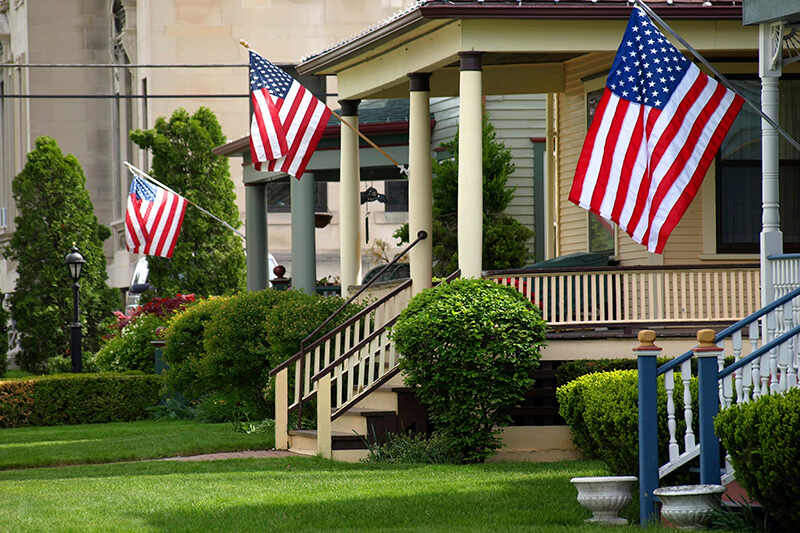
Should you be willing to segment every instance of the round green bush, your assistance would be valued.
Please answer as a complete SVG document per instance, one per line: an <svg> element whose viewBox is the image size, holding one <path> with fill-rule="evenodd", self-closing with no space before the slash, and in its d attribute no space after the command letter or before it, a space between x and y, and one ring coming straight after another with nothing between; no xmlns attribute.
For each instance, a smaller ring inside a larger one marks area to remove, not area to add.
<svg viewBox="0 0 800 533"><path fill-rule="evenodd" d="M243 402L256 402L267 414L273 411L271 389L267 388L269 371L299 351L301 341L338 308L345 301L337 297L321 297L293 291L264 290L245 293L226 298L214 298L200 302L175 316L166 331L164 358L170 369L165 372L166 382L174 389L195 398L214 392L231 395ZM328 325L323 332L333 328L362 307L353 304Z"/></svg>
<svg viewBox="0 0 800 533"><path fill-rule="evenodd" d="M167 325L169 319L151 314L144 314L122 329L120 333L106 341L97 353L95 359L95 363L100 371L112 371L117 372L135 370L151 373L155 373L155 352L151 341L157 338L156 329Z"/></svg>
<svg viewBox="0 0 800 533"><path fill-rule="evenodd" d="M800 450L800 389L794 388L783 394L764 396L753 402L735 405L721 411L715 420L715 430L723 445L730 455L737 479L751 497L760 503L781 526L781 531L792 531L800 520L800 508L797 504L800 498Z"/></svg>
<svg viewBox="0 0 800 533"><path fill-rule="evenodd" d="M574 443L587 455L604 461L614 475L638 475L638 373L635 369L586 374L558 388L556 392L561 416L565 418L571 429ZM658 378L657 391L659 464L665 463L668 458L669 436L666 415L667 396L663 376ZM682 385L678 385L674 397L676 416L677 436L684 435L685 429ZM694 400L693 409L694 414L693 429L697 435L697 380L693 377L690 386ZM675 373L675 383L680 384L680 375Z"/></svg>
<svg viewBox="0 0 800 533"><path fill-rule="evenodd" d="M478 279L465 279L443 284L416 295L401 314L391 334L402 357L400 363L408 386L413 387L421 402L428 406L430 416L438 432L452 440L466 462L482 462L500 447L499 428L510 423L510 417L502 413L503 409L517 404L534 383L529 374L538 366L540 348L545 340L546 325L538 309L513 288Z"/></svg>

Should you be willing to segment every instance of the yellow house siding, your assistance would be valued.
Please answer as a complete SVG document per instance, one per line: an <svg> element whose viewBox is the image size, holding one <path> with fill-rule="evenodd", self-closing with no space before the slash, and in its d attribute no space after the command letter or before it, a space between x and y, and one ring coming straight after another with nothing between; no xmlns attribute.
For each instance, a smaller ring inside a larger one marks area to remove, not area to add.
<svg viewBox="0 0 800 533"><path fill-rule="evenodd" d="M613 60L612 54L592 53L567 62L565 68L566 76L564 93L558 95L558 121L556 125L557 133L559 197L558 210L558 246L560 255L588 251L587 212L568 201L568 197L577 163L586 133L586 105L583 79L597 74L604 77Z"/></svg>

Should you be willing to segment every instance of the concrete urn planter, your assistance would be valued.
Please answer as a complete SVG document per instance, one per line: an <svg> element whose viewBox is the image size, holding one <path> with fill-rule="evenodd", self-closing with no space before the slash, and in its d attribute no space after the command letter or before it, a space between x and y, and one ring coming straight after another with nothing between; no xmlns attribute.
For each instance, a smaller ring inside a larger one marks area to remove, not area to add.
<svg viewBox="0 0 800 533"><path fill-rule="evenodd" d="M700 529L706 525L714 509L720 506L721 496L726 490L725 486L717 485L689 485L658 488L652 492L662 502L661 514L663 518L681 529Z"/></svg>
<svg viewBox="0 0 800 533"><path fill-rule="evenodd" d="M592 518L587 519L586 522L614 525L627 525L627 520L618 516L618 512L632 501L632 487L638 478L634 476L609 476L607 477L587 477L571 478L571 482L578 490L578 502L593 513Z"/></svg>

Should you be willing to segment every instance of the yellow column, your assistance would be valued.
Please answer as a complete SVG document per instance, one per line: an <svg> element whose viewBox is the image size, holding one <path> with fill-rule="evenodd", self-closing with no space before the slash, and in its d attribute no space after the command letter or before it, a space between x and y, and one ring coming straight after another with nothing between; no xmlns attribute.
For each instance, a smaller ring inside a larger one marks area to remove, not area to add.
<svg viewBox="0 0 800 533"><path fill-rule="evenodd" d="M482 269L482 163L482 87L481 52L460 52L460 101L458 191L458 243L459 265L462 278L480 278Z"/></svg>
<svg viewBox="0 0 800 533"><path fill-rule="evenodd" d="M324 377L320 378L318 382L317 399L317 408L318 412L317 421L317 434L318 454L323 457L328 458L332 458L332 432L331 409L331 376L328 372Z"/></svg>
<svg viewBox="0 0 800 533"><path fill-rule="evenodd" d="M432 274L432 181L431 158L430 95L430 73L413 73L408 75L410 83L409 140L409 235L412 242L421 230L427 232L428 238L419 242L410 252L410 270L412 282L412 296L431 286Z"/></svg>
<svg viewBox="0 0 800 533"><path fill-rule="evenodd" d="M358 135L343 123L341 127L340 174L340 206L339 210L340 226L340 259L341 271L340 275L342 296L347 298L347 287L360 284L361 280L360 219L360 183L359 144ZM342 119L358 129L358 110L359 100L344 100L339 102L342 108Z"/></svg>
<svg viewBox="0 0 800 533"><path fill-rule="evenodd" d="M288 369L284 368L277 373L275 385L275 448L281 450L286 450L289 448L288 435Z"/></svg>

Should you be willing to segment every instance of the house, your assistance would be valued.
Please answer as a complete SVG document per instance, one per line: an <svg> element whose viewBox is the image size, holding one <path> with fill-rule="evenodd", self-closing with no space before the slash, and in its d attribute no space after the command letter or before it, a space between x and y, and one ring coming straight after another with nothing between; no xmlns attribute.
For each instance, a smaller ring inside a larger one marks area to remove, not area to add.
<svg viewBox="0 0 800 533"><path fill-rule="evenodd" d="M659 345L677 355L692 347L695 339L675 336L672 326L726 325L759 309L777 281L767 258L797 249L798 196L793 179L800 157L781 141L767 145L767 150L780 150L780 156L760 153L761 125L757 113L743 109L704 180L700 190L672 234L662 254L652 254L614 226L603 224L567 200L583 140L631 11L631 1L532 0L513 3L470 0L420 2L356 36L305 58L296 68L300 74L335 76L340 100L350 102L355 117L359 100L385 98L410 98L410 132L428 119L433 97L460 96L459 259L462 277L490 276L505 284L525 278L528 294L546 298L545 316L556 326L592 328L592 333L579 332L578 339L552 341L544 354L546 360L625 356L636 342L631 337L618 341L598 326L665 327ZM548 258L589 251L604 251L621 266L585 273L546 272L547 276L482 272L480 242L480 114L483 97L519 94L546 94L545 180L543 185L544 215L536 230ZM759 65L759 30L742 24L742 7L735 2L678 1L649 3L654 11L748 96L758 102L763 76L765 97L780 99L779 124L797 137L799 115L792 111L800 99L797 63L785 63L780 73ZM321 361L308 351L276 370L307 372L306 389L298 389L292 407L327 387L337 390L337 379L365 357L381 357L381 349L364 356L354 344L344 355ZM422 130L409 138L409 215L411 236L421 229L430 232L429 138ZM430 245L424 241L411 250L411 285L403 288L409 296L430 285ZM774 165L765 193L765 228L761 228L762 159ZM569 456L568 446L556 443L549 450L518 449L519 454L560 451ZM379 325L369 340L391 350ZM308 445L333 454L335 439ZM345 409L361 400L347 397L334 402L334 408ZM358 175L342 166L341 183L355 182ZM560 438L556 429L549 433L537 427L537 440ZM515 441L534 440L530 432L508 436ZM341 241L343 258L356 243ZM343 283L356 283L347 277L343 259ZM336 410L333 423L347 414ZM284 446L295 436L286 432Z"/></svg>

